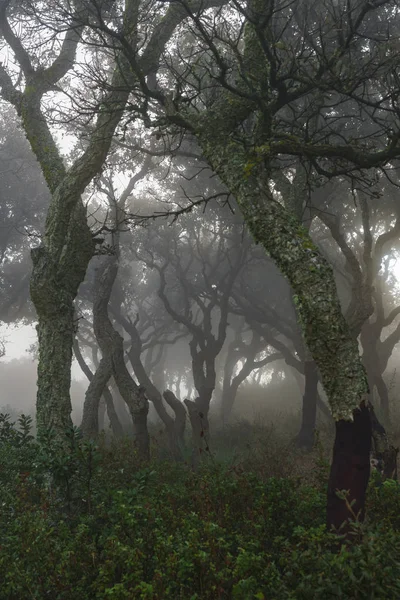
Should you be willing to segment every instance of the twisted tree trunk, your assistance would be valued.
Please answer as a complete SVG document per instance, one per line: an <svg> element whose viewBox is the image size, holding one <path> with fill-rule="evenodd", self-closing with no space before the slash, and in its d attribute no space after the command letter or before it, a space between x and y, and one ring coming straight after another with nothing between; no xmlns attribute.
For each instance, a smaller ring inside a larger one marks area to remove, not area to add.
<svg viewBox="0 0 400 600"><path fill-rule="evenodd" d="M184 425L186 421L186 412L181 402L176 399L172 392L164 392L164 398L175 413L175 418L171 417L168 413L164 405L163 400L158 388L152 382L143 364L141 356L142 352L142 342L136 326L133 322L123 316L120 309L121 301L121 290L118 290L118 300L114 305L114 314L117 320L123 327L130 337L131 345L128 356L135 375L139 383L145 390L147 396L152 403L167 432L168 441L172 456L176 459L180 458L183 445L183 434L179 437L176 436L180 431L182 420L182 414L180 406L185 414Z"/></svg>
<svg viewBox="0 0 400 600"><path fill-rule="evenodd" d="M184 437L186 425L187 414L184 405L176 396L171 390L167 390L163 392L163 396L166 402L174 412L175 416L174 423L174 438L176 447L177 457L180 458L185 445Z"/></svg>
<svg viewBox="0 0 400 600"><path fill-rule="evenodd" d="M103 259L96 276L93 307L93 325L96 338L102 353L102 357L98 371L99 375L98 385L102 393L112 374L119 390L129 410L132 419L135 438L140 457L145 459L149 458L150 449L147 425L148 401L143 390L133 380L127 369L124 359L123 339L113 326L108 314L108 306L113 286L118 270L118 264L116 256L110 256ZM101 395L98 390L96 394L86 396L82 426L83 431L88 435L94 431L98 432L98 401Z"/></svg>
<svg viewBox="0 0 400 600"><path fill-rule="evenodd" d="M123 429L116 412L112 395L107 385L112 374L112 371L110 362L99 362L96 366L95 374L93 374L82 356L77 339L75 339L73 348L76 359L82 370L90 382L85 395L85 402L87 402L86 412L83 412L83 420L80 428L90 437L96 437L99 431L104 425L104 415L101 422L99 419L99 413L101 409L101 396L104 400L104 403L113 433L115 437L123 437Z"/></svg>
<svg viewBox="0 0 400 600"><path fill-rule="evenodd" d="M328 524L337 526L340 520L345 521L351 516L351 511L344 501L336 502L333 497L336 489L342 490L345 484L350 491L349 501L355 500L362 518L364 512L365 494L369 476L370 426L367 404L368 388L366 374L360 358L357 342L342 313L337 293L333 271L296 217L271 196L265 171L268 165L268 156L247 176L237 170L244 169L252 158L245 147L235 140L230 133L253 111L253 106L244 100L230 107L222 97L223 106L215 105L206 122L202 121L196 132L205 157L237 200L247 224L256 242L262 245L289 281L294 293L294 299L305 341L318 368L329 402L332 413L337 422L335 446L331 468L329 502L327 514Z"/></svg>

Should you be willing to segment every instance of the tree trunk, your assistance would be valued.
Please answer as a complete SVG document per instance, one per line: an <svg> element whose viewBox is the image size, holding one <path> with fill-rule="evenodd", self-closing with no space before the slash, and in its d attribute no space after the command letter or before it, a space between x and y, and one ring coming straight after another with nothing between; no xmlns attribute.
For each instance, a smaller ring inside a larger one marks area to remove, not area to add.
<svg viewBox="0 0 400 600"><path fill-rule="evenodd" d="M192 430L192 440L193 446L192 463L195 468L198 466L200 458L210 452L209 445L209 422L208 417L210 398L208 395L202 398L198 397L193 401L187 399L184 401L187 408Z"/></svg>
<svg viewBox="0 0 400 600"><path fill-rule="evenodd" d="M332 527L344 533L349 533L349 521L356 517L359 521L364 521L366 492L370 474L370 460L372 428L369 409L363 401L359 410L354 410L354 418L352 422L341 420L336 421L336 433L328 487L327 520L328 529ZM339 498L337 493L343 491L347 492L346 500Z"/></svg>
<svg viewBox="0 0 400 600"><path fill-rule="evenodd" d="M332 415L328 407L322 399L318 390L318 385L317 387L317 396L316 398L317 408L320 412L329 422L333 423ZM288 365L290 368L289 372L298 385L300 392L304 389L304 384L302 374L297 368L292 366L293 365Z"/></svg>
<svg viewBox="0 0 400 600"><path fill-rule="evenodd" d="M179 459L181 457L182 451L185 445L184 440L184 436L186 424L186 420L187 414L185 408L183 404L176 396L172 391L166 390L163 394L164 399L170 407L174 412L175 416L174 425L174 445L177 456Z"/></svg>
<svg viewBox="0 0 400 600"><path fill-rule="evenodd" d="M373 378L373 383L376 387L379 395L380 401L380 406L385 424L390 423L390 410L389 393L385 382L381 373Z"/></svg>
<svg viewBox="0 0 400 600"><path fill-rule="evenodd" d="M100 432L105 430L105 424L106 408L106 404L104 398L104 394L100 401L99 406L99 411L98 422L99 430Z"/></svg>
<svg viewBox="0 0 400 600"><path fill-rule="evenodd" d="M140 354L135 346L135 341L132 337L132 345L129 356L133 369L139 383L146 391L147 396L152 403L159 417L164 424L168 439L169 447L174 458L180 458L181 452L179 442L176 436L176 432L175 419L169 415L164 405L162 397L158 389L152 383L145 370L141 361Z"/></svg>
<svg viewBox="0 0 400 600"><path fill-rule="evenodd" d="M109 381L112 373L112 369L110 357L107 356L102 358L96 371L92 377L86 391L81 427L83 434L88 437L97 437L99 430L99 421L98 417L99 413L99 403Z"/></svg>
<svg viewBox="0 0 400 600"><path fill-rule="evenodd" d="M296 445L310 451L313 448L315 436L317 405L318 387L318 371L315 362L312 360L308 360L304 363L305 379L305 386L303 398L302 413L302 422L300 430L296 438Z"/></svg>
<svg viewBox="0 0 400 600"><path fill-rule="evenodd" d="M79 197L71 213L65 254L59 254L60 248L48 249L45 245L31 251L33 268L30 286L31 297L35 306L38 318L37 330L38 334L39 352L37 402L37 417L38 437L51 430L58 436L64 437L65 429L72 426L70 393L72 354L76 325L74 309L74 301L80 284L84 279L87 266L94 252L92 237L86 221L86 211ZM57 190L51 202L62 202L61 191ZM51 212L47 219L46 227L51 227L52 216Z"/></svg>
<svg viewBox="0 0 400 600"><path fill-rule="evenodd" d="M253 111L254 107L246 100L237 101L232 107L224 96L213 105L213 111L207 113L207 121L202 121L195 128L198 140L205 157L237 200L247 224L256 242L262 245L283 274L287 277L293 291L293 297L305 342L318 368L322 383L326 392L333 417L337 422L335 448L329 491L328 524L339 525L348 515L347 509L343 512L343 502L336 501L335 489L349 489L356 502L356 507L362 517L364 513L365 497L369 473L370 423L368 412L364 406L368 393L368 385L365 371L360 358L357 340L343 316L337 292L333 271L296 217L272 196L268 183L271 164L268 152L269 136L265 136L265 157L256 165L252 166L250 175L245 176L246 165L254 164L254 159L246 147L236 140L233 133ZM364 321L369 315L366 311L362 316ZM361 439L355 438L360 433Z"/></svg>
<svg viewBox="0 0 400 600"><path fill-rule="evenodd" d="M121 297L115 302L114 311L117 320L129 335L131 339L131 347L128 356L137 380L146 392L147 396L152 403L158 415L165 427L167 434L169 446L173 457L177 459L181 457L181 449L176 434L175 420L168 413L164 405L161 394L155 385L151 381L143 364L141 356L142 350L142 343L136 325L123 316L120 309L121 303ZM118 295L121 296L122 290L118 290ZM162 357L163 352L160 352L160 360Z"/></svg>
<svg viewBox="0 0 400 600"><path fill-rule="evenodd" d="M125 363L124 354L123 339L113 326L108 314L108 306L113 286L118 270L117 256L105 257L98 269L95 285L93 308L93 323L95 335L102 354L101 363L105 364L104 373L104 379L109 378L110 368L118 389L128 408L133 422L133 429L139 455L142 459L148 459L150 452L149 437L147 427L148 401L142 388L138 387L130 375ZM87 412L89 416L94 414L94 408L89 405Z"/></svg>
<svg viewBox="0 0 400 600"><path fill-rule="evenodd" d="M237 393L237 389L234 389L230 386L225 386L224 384L223 388L221 402L221 408L222 422L225 426L230 422Z"/></svg>
<svg viewBox="0 0 400 600"><path fill-rule="evenodd" d="M100 428L98 416L99 412L100 398L104 398L105 405L112 430L115 437L123 437L124 433L123 428L116 412L112 395L107 386L112 376L112 366L110 358L106 356L105 360L101 359L94 375L91 380L85 395L85 400L81 428L84 435L91 437L97 437Z"/></svg>
<svg viewBox="0 0 400 600"><path fill-rule="evenodd" d="M113 397L108 387L106 386L103 393L103 397L105 404L107 414L113 434L116 438L120 438L124 436L124 431L116 410Z"/></svg>
<svg viewBox="0 0 400 600"><path fill-rule="evenodd" d="M390 423L390 414L389 395L387 387L383 379L383 373L387 365L387 361L382 360L377 346L382 344L380 341L380 330L377 330L376 323L367 322L362 329L360 337L363 349L362 360L367 372L371 396L375 386L380 397L380 407L385 422Z"/></svg>
<svg viewBox="0 0 400 600"><path fill-rule="evenodd" d="M113 373L119 392L127 405L133 422L133 431L139 457L146 460L150 459L150 441L147 427L148 403L144 388L138 387L130 375L125 363L124 359L123 338L114 330L112 344L112 354L111 354Z"/></svg>
<svg viewBox="0 0 400 600"><path fill-rule="evenodd" d="M100 398L103 394L104 403L114 436L119 437L123 437L123 429L116 412L112 395L107 386L112 374L111 363L106 361L102 363L95 359L96 352L92 353L96 370L94 375L86 363L80 349L79 344L76 338L73 345L75 357L83 372L89 380L89 386L86 392L82 418L81 428L84 434L90 437L95 437L100 429L104 427L104 418L99 422Z"/></svg>
<svg viewBox="0 0 400 600"><path fill-rule="evenodd" d="M66 300L63 305L60 298L59 308L47 313L44 311L40 314L37 328L39 347L38 382L36 412L38 436L50 431L61 436L65 434L66 429L72 426L70 392L71 379L72 345L74 334L74 314L73 299L68 304ZM56 299L54 304L58 304Z"/></svg>

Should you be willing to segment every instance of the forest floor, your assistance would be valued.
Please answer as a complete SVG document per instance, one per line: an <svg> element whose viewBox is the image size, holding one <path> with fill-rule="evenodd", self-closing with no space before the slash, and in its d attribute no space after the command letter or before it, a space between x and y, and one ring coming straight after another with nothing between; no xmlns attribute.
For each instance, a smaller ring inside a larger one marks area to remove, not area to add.
<svg viewBox="0 0 400 600"><path fill-rule="evenodd" d="M190 452L184 453L182 462L172 463L159 435L153 439L153 458L150 464L139 464L132 440L85 442L80 439L78 431L70 431L68 452L51 441L39 447L31 436L29 422L21 422L18 430L0 417L0 600L92 600L96 599L197 600L233 599L237 600L400 599L400 485L392 480L381 484L375 475L370 482L366 524L353 523L353 543L346 543L342 537L326 531L325 522L326 487L329 468L328 434L322 432L312 453L296 451L289 439L270 427L240 423L220 431L198 470L191 469Z"/></svg>

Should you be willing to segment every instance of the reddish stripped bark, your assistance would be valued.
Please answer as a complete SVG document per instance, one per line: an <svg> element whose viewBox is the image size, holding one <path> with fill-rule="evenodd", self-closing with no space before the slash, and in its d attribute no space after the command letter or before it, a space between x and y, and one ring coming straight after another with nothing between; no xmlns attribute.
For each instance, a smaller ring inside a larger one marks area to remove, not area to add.
<svg viewBox="0 0 400 600"><path fill-rule="evenodd" d="M365 515L365 506L366 494L370 473L370 458L372 429L369 409L363 401L359 410L354 410L354 418L353 422L341 420L336 422L336 434L328 487L327 520L328 529L334 528L344 533L349 533L349 522L356 516L362 522ZM344 490L348 493L346 501L338 497L337 492Z"/></svg>

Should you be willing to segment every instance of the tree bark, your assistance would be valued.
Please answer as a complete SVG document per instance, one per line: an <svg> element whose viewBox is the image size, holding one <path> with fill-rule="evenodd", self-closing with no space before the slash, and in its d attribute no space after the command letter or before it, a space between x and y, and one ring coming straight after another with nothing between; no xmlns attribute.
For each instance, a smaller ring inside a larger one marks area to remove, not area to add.
<svg viewBox="0 0 400 600"><path fill-rule="evenodd" d="M74 312L73 299L53 310L43 311L38 319L37 329L39 346L38 383L36 413L38 432L39 438L49 430L61 437L65 436L66 429L72 426L71 413L72 408L69 393L71 382L72 342L74 335L74 323L73 318ZM31 296L35 297L35 293L31 287ZM54 297L54 305L58 304ZM54 294L58 296L63 294Z"/></svg>
<svg viewBox="0 0 400 600"><path fill-rule="evenodd" d="M202 455L206 455L210 451L209 446L209 425L208 414L210 401L211 397L206 397L202 398L198 397L193 401L186 399L184 402L187 408L192 430L192 441L193 445L192 462L193 467L197 468Z"/></svg>
<svg viewBox="0 0 400 600"><path fill-rule="evenodd" d="M390 423L390 413L389 396L387 388L383 378L383 373L387 365L387 360L382 361L378 348L383 345L380 339L381 332L383 327L379 327L379 322L371 323L367 321L361 331L361 341L363 349L362 359L367 372L371 396L376 386L380 401L380 406L385 423Z"/></svg>
<svg viewBox="0 0 400 600"><path fill-rule="evenodd" d="M378 392L380 400L380 405L383 416L384 421L386 424L390 422L390 408L389 393L385 382L381 373L379 375L374 377L372 381Z"/></svg>
<svg viewBox="0 0 400 600"><path fill-rule="evenodd" d="M81 428L85 435L91 437L95 437L100 429L104 426L104 415L100 423L99 415L101 396L103 396L104 403L113 433L115 437L123 437L123 429L116 412L112 395L107 386L112 373L110 362L104 363L99 362L95 363L96 370L94 375L86 363L80 350L79 343L75 338L73 346L75 356L79 365L89 381L89 386L85 395L86 411L84 406Z"/></svg>
<svg viewBox="0 0 400 600"><path fill-rule="evenodd" d="M181 455L181 451L182 447L181 442L177 437L176 421L181 416L175 412L176 405L172 399L171 407L174 411L175 415L175 419L170 416L165 408L161 394L148 375L141 359L142 347L142 343L136 325L122 315L120 308L121 303L120 299L115 304L119 305L114 307L114 312L117 320L124 328L131 338L131 347L128 355L135 375L139 383L145 390L147 396L152 403L167 432L168 441L171 452L174 458L179 459ZM121 289L117 292L121 296ZM169 400L172 397L168 395ZM183 404L177 401L181 406Z"/></svg>
<svg viewBox="0 0 400 600"><path fill-rule="evenodd" d="M176 396L172 391L166 390L163 394L164 399L170 407L174 412L175 416L174 425L174 437L178 452L178 457L181 457L182 450L185 446L184 437L186 425L186 421L187 415L185 408L183 404Z"/></svg>
<svg viewBox="0 0 400 600"><path fill-rule="evenodd" d="M354 418L352 422L341 420L336 421L336 433L330 474L328 486L327 525L329 529L333 527L343 533L349 533L349 522L356 517L360 521L364 521L366 492L370 474L370 460L372 428L369 408L362 402L359 410L354 410ZM347 500L339 498L337 492L347 491Z"/></svg>
<svg viewBox="0 0 400 600"><path fill-rule="evenodd" d="M337 527L350 513L334 500L332 490L341 489L346 485L357 501L357 509L363 518L366 489L369 473L370 423L364 406L368 393L367 377L359 355L358 344L343 315L338 297L332 268L323 257L298 219L271 196L265 172L268 167L268 154L259 167L254 167L248 178L238 169L245 169L251 158L244 146L235 140L231 133L255 109L250 102L236 100L236 105L231 107L223 97L223 106L214 105L212 113L207 114L207 122L201 120L201 127L196 128L197 137L206 158L236 199L242 211L245 220L256 242L262 245L289 281L294 293L294 299L305 342L318 368L329 402L333 416L337 422L335 449L330 480L328 523ZM362 440L352 443L352 436L362 435Z"/></svg>
<svg viewBox="0 0 400 600"><path fill-rule="evenodd" d="M300 447L310 450L313 448L315 437L318 389L318 369L313 359L304 362L305 385L302 408L302 421L300 430L296 438L296 444Z"/></svg>
<svg viewBox="0 0 400 600"><path fill-rule="evenodd" d="M106 408L106 404L103 396L100 400L99 406L98 421L99 430L100 432L105 430L105 424Z"/></svg>
<svg viewBox="0 0 400 600"><path fill-rule="evenodd" d="M108 306L113 286L118 270L117 256L109 256L104 258L98 269L95 283L93 309L93 325L96 338L102 353L102 358L100 362L104 367L101 371L103 376L98 383L102 393L110 378L110 371L125 402L128 407L132 419L135 438L137 444L139 456L144 459L148 459L150 450L147 426L148 402L143 389L136 385L128 371L124 358L123 339L114 328L108 314ZM88 394L85 399L83 424L85 432L93 431L97 428L98 433L98 401L96 407ZM98 390L96 397L99 401L101 394Z"/></svg>
<svg viewBox="0 0 400 600"><path fill-rule="evenodd" d="M0 33L7 41L25 77L24 93L18 89L4 66L0 64L0 91L2 98L13 105L21 119L26 136L39 163L52 196L46 220L42 246L32 251L33 270L30 289L32 300L38 315L39 361L38 371L37 414L38 437L52 429L58 437L64 438L65 428L72 426L71 415L70 386L74 324L73 304L79 285L83 281L88 264L94 253L94 245L87 223L86 213L81 196L87 186L100 171L107 156L114 133L121 119L130 92L129 85L137 82L128 59L120 50L117 55L111 81L98 108L96 121L85 150L67 172L64 163L41 108L43 96L54 89L58 83L74 66L77 48L87 21L88 9L81 5L67 18L63 30L65 34L58 54L50 66L37 68L7 21L8 3L2 3ZM174 5L168 9L155 28L140 56L140 65L145 75L155 72L160 56L178 24L187 16L185 10ZM135 54L137 48L138 7L136 0L126 0L120 34Z"/></svg>
<svg viewBox="0 0 400 600"><path fill-rule="evenodd" d="M132 346L129 354L129 358L135 374L139 383L146 391L147 396L153 404L158 416L164 424L168 439L169 447L174 458L179 458L181 454L181 450L180 443L176 436L176 422L177 416L175 412L174 406L170 406L173 408L175 415L175 419L169 415L164 405L162 397L158 389L153 385L144 368L139 354L135 345L135 340L132 338Z"/></svg>
<svg viewBox="0 0 400 600"><path fill-rule="evenodd" d="M110 357L107 356L102 358L96 371L92 377L86 391L82 418L81 429L84 435L88 437L97 437L99 430L99 421L98 417L100 400L110 379L112 373L112 369Z"/></svg>

